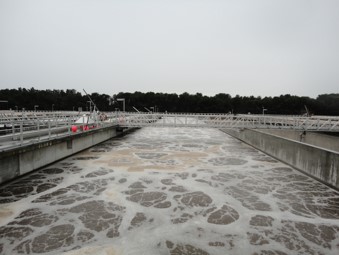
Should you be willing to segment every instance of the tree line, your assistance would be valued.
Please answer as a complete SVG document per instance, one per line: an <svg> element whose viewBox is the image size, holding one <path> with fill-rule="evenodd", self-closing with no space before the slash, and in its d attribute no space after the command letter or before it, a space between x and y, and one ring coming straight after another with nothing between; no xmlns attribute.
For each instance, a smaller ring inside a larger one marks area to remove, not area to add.
<svg viewBox="0 0 339 255"><path fill-rule="evenodd" d="M118 101L116 99L124 99L126 111L135 111L136 108L140 111L148 111L146 110L165 112L211 113L256 114L284 114L301 115L305 114L324 115L339 115L339 94L324 94L320 95L315 99L308 97L302 97L288 94L272 97L267 97L241 96L237 95L233 97L225 93L220 93L213 96L206 96L200 93L193 94L185 93L180 94L170 93L159 93L149 92L145 93L136 91L134 93L122 92L112 96L104 94L93 93L89 95L100 111L109 111L122 110L123 106L122 100ZM73 89L61 90L42 90L19 88L17 89L4 89L0 90L0 109L3 110L43 110L52 111L62 110L77 111L81 109L84 111L89 110L90 106L88 95L83 95L79 92Z"/></svg>

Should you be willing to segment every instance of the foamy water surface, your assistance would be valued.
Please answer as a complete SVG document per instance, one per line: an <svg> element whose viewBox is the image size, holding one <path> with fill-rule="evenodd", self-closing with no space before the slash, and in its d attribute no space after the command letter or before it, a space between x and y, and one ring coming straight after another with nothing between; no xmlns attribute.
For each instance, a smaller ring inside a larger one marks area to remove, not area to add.
<svg viewBox="0 0 339 255"><path fill-rule="evenodd" d="M0 188L0 254L65 254L69 255L92 254L158 254L195 254L199 255L250 254L339 254L339 193L262 153L214 129L166 128L144 128L124 137L111 140L38 171Z"/></svg>

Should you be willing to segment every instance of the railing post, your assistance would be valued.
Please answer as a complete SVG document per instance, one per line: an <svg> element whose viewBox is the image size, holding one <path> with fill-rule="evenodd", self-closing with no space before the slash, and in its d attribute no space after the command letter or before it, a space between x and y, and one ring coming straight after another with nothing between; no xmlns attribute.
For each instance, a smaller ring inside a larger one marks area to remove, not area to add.
<svg viewBox="0 0 339 255"><path fill-rule="evenodd" d="M51 137L51 124L49 119L48 121L48 130L49 140Z"/></svg>
<svg viewBox="0 0 339 255"><path fill-rule="evenodd" d="M20 125L20 143L22 146L23 142L23 122L21 122Z"/></svg>
<svg viewBox="0 0 339 255"><path fill-rule="evenodd" d="M12 140L14 140L15 132L15 125L13 121L12 123Z"/></svg>

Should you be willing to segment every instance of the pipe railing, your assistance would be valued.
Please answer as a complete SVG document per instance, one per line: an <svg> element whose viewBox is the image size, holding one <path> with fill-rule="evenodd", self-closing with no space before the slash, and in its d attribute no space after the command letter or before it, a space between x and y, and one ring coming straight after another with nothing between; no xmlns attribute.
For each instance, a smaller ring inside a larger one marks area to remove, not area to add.
<svg viewBox="0 0 339 255"><path fill-rule="evenodd" d="M257 129L261 128L272 129L290 129L308 131L318 131L339 132L339 117L329 116L319 116L305 117L301 116L265 115L240 115L213 113L208 114L204 113L198 114L188 113L135 112L109 112L99 115L92 113L94 122L89 124L84 121L80 124L75 122L91 115L88 113L68 112L43 112L40 115L35 112L20 112L20 114L11 115L2 113L0 117L0 143L0 149L6 145L6 140L10 145L17 144L21 145L25 143L40 141L46 139L52 139L62 136L70 136L81 132L85 132L91 128L84 128L86 125L98 129L109 126L132 127L183 127L206 128L244 128ZM76 126L76 132L72 131L72 126Z"/></svg>

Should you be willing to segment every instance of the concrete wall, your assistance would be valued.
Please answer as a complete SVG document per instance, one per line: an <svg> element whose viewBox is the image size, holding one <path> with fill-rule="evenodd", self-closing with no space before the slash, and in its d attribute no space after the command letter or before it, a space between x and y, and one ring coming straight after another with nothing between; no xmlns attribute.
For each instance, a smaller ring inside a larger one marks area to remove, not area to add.
<svg viewBox="0 0 339 255"><path fill-rule="evenodd" d="M279 136L297 141L298 141L312 145L339 152L339 136L334 136L321 133L317 132L306 132L303 136L301 131L288 130L268 129L266 130L262 130L262 132Z"/></svg>
<svg viewBox="0 0 339 255"><path fill-rule="evenodd" d="M109 128L96 129L70 136L48 141L23 146L0 153L0 184L37 169L81 151L104 141L116 136L120 133L116 131L115 127L107 127Z"/></svg>
<svg viewBox="0 0 339 255"><path fill-rule="evenodd" d="M243 129L245 130L222 130L226 133L248 144L253 146L266 153L272 156L321 181L339 190L339 153L296 141L255 130Z"/></svg>

